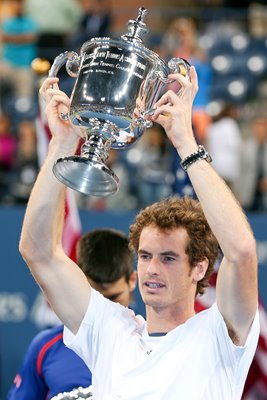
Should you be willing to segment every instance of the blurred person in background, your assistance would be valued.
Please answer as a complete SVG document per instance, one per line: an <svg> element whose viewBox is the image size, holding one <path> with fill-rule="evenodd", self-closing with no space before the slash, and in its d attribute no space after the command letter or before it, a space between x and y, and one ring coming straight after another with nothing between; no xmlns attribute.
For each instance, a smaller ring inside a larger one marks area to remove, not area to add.
<svg viewBox="0 0 267 400"><path fill-rule="evenodd" d="M197 27L196 23L194 19L190 17L177 17L172 20L168 28L163 37L162 42L162 49L165 58L180 57L185 59L189 61L196 60L206 61L207 56L204 50L200 48L198 40L198 34Z"/></svg>
<svg viewBox="0 0 267 400"><path fill-rule="evenodd" d="M136 188L139 208L143 208L172 194L172 186L174 181L174 177L171 169L172 165L172 148L163 128L159 124L155 124L147 130L137 145L135 151L138 149L140 153L137 165L136 178Z"/></svg>
<svg viewBox="0 0 267 400"><path fill-rule="evenodd" d="M17 142L15 137L12 132L11 121L9 116L3 113L0 117L0 162L1 170L8 170L14 167L15 157L16 146Z"/></svg>
<svg viewBox="0 0 267 400"><path fill-rule="evenodd" d="M67 392L80 388L80 392L83 393L81 389L89 387L92 381L91 373L83 361L71 350L66 347L63 342L63 324L56 327L40 332L32 341L25 356L20 372L16 376L7 397L8 400L41 400L70 398ZM90 284L107 298L128 308L133 300L132 295L136 285L136 272L133 268L133 255L128 246L128 239L122 232L111 229L97 229L84 234L77 243L77 263L86 276Z"/></svg>
<svg viewBox="0 0 267 400"><path fill-rule="evenodd" d="M245 209L247 211L260 211L267 210L267 114L260 114L251 119L250 126L249 135L244 139L241 152L241 157L239 175L236 182L234 190L241 204Z"/></svg>
<svg viewBox="0 0 267 400"><path fill-rule="evenodd" d="M10 117L5 114L1 114L0 117L0 201L5 202L8 196L9 190L10 185L15 164L15 157L16 153L17 141L15 135L13 134Z"/></svg>
<svg viewBox="0 0 267 400"><path fill-rule="evenodd" d="M109 5L109 0L79 0L79 2L82 12L81 18L78 27L76 31L71 39L71 43L78 49L82 46L83 43L93 38L98 37L108 37L111 32L112 21L110 3Z"/></svg>
<svg viewBox="0 0 267 400"><path fill-rule="evenodd" d="M1 77L7 79L14 90L16 98L24 97L31 100L34 94L34 79L31 67L32 60L36 57L37 51L37 47L36 46L38 38L37 31L37 25L34 20L26 15L25 10L25 0L8 0L12 14L13 15L4 19L1 29L0 27L0 40L3 46L2 57L0 64L0 73Z"/></svg>
<svg viewBox="0 0 267 400"><path fill-rule="evenodd" d="M208 150L213 156L213 167L233 191L234 189L234 184L240 173L240 159L242 143L242 133L236 118L237 116L236 107L232 104L221 101L222 102L218 102L218 110L211 116L212 122L208 128L207 132L206 145Z"/></svg>
<svg viewBox="0 0 267 400"><path fill-rule="evenodd" d="M17 129L17 142L18 140L17 146L16 159L14 171L14 178L12 183L10 187L10 194L12 197L14 202L19 203L26 203L29 197L31 190L36 178L39 171L36 146L36 132L34 123L30 120L23 120L19 122Z"/></svg>
<svg viewBox="0 0 267 400"><path fill-rule="evenodd" d="M161 45L161 52L164 59L168 60L174 57L179 57L186 60L196 68L198 74L199 90L194 101L192 118L195 132L198 142L204 144L208 127L210 122L210 118L206 111L206 107L210 100L210 88L212 81L212 69L208 62L206 50L200 46L199 37L199 33L196 21L190 17L176 17L171 23L163 37Z"/></svg>
<svg viewBox="0 0 267 400"><path fill-rule="evenodd" d="M38 33L39 37L38 44L38 57L48 59L51 63L57 55L66 50L73 50L71 49L67 49L68 41L72 34L77 30L82 11L78 0L25 0L27 13L38 25Z"/></svg>

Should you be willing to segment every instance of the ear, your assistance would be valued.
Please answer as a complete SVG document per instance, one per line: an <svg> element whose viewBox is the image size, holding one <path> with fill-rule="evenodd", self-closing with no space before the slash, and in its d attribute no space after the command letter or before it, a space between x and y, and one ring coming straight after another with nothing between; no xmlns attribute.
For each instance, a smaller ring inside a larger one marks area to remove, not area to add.
<svg viewBox="0 0 267 400"><path fill-rule="evenodd" d="M129 284L130 292L134 291L135 287L136 289L137 279L137 272L135 271L133 271L130 276L128 284Z"/></svg>
<svg viewBox="0 0 267 400"><path fill-rule="evenodd" d="M204 278L204 277L209 265L209 262L207 258L205 257L202 261L197 263L197 264L193 269L192 274L192 278L195 283L199 281Z"/></svg>

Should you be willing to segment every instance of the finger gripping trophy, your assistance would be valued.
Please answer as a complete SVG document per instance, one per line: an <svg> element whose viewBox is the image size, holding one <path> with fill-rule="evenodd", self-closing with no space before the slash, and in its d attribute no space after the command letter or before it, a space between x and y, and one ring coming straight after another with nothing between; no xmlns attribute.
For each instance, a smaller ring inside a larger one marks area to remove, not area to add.
<svg viewBox="0 0 267 400"><path fill-rule="evenodd" d="M56 76L61 67L65 64L68 74L76 79L75 85L71 95L71 104L68 117L73 125L82 127L80 136L85 140L80 150L81 155L70 156L58 159L53 168L54 175L67 186L84 194L94 196L107 196L117 192L119 185L118 177L105 163L109 156L110 149L124 149L136 142L152 124L146 117L153 112L153 106L161 94L165 86L169 83L168 74L178 72L188 77L189 65L187 61L180 58L173 58L167 63L157 54L143 45L142 36L149 31L143 20L148 11L144 8L140 8L137 19L128 21L128 32L117 39L107 37L91 39L83 44L79 55L72 51L67 51L56 57L49 72L50 77Z"/></svg>

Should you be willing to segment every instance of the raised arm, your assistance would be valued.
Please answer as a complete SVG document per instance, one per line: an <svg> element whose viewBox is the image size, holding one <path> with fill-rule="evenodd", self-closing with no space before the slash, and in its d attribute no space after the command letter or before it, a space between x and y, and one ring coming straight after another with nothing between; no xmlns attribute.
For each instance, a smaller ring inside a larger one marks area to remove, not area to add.
<svg viewBox="0 0 267 400"><path fill-rule="evenodd" d="M216 291L217 303L229 329L235 335L234 342L240 345L244 344L256 311L258 298L256 243L246 217L230 190L206 160L199 160L188 167L187 171L192 184L197 195L209 224L219 243L224 255L218 274ZM153 119L162 125L182 160L199 149L192 131L191 112L193 100L198 89L196 70L191 66L190 75L190 81L179 75L170 76L180 82L182 86L182 93L178 96L170 90L165 94L156 105L158 107Z"/></svg>
<svg viewBox="0 0 267 400"><path fill-rule="evenodd" d="M79 136L69 121L62 121L59 117L59 112L66 112L69 106L69 98L57 88L57 78L48 78L40 90L47 103L46 111L50 129L53 135L49 145L48 155L42 167L32 191L27 207L23 224L19 248L22 255L36 280L55 312L62 321L75 334L87 308L90 296L90 286L85 276L78 266L64 254L61 242L65 208L65 186L56 179L52 171L52 167L58 158L73 154L77 146Z"/></svg>

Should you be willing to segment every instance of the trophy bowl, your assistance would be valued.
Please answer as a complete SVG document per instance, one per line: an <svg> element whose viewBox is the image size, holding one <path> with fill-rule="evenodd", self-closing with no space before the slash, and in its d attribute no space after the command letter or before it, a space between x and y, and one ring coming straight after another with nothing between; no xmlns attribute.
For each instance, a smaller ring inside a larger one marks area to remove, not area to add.
<svg viewBox="0 0 267 400"><path fill-rule="evenodd" d="M128 21L128 32L119 38L99 37L91 39L83 44L79 55L72 51L67 51L56 57L49 72L50 77L56 76L61 67L65 64L68 74L77 79L72 92L69 114L62 118L68 118L73 125L82 127L84 141L80 151L80 155L70 156L58 159L53 168L54 175L66 185L77 191L87 195L96 196L106 196L116 193L119 187L119 179L112 170L106 164L110 149L124 149L135 143L152 124L146 117L153 112L153 106L163 92L165 86L170 82L168 75L174 72L179 72L188 77L190 64L182 58L173 58L167 63L157 54L143 45L142 36L148 31L144 18L148 11L144 8L140 8L137 19Z"/></svg>

